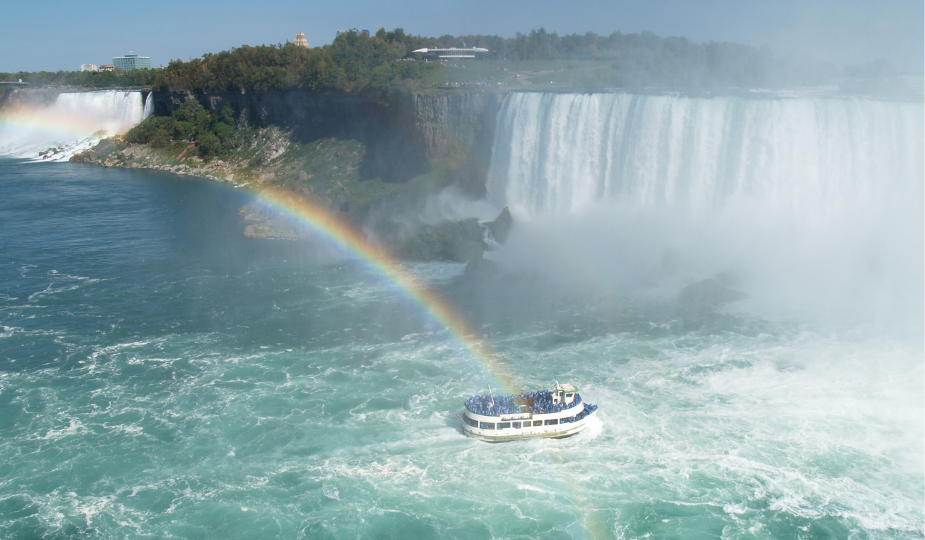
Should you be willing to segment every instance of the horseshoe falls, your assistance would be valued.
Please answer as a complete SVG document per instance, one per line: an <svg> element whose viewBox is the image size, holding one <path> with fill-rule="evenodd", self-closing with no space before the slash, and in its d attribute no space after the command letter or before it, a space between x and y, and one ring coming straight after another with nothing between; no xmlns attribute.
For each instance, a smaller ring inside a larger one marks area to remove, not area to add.
<svg viewBox="0 0 925 540"><path fill-rule="evenodd" d="M751 297L750 307L772 307L779 312L827 311L826 315L855 316L856 321L882 320L914 330L922 328L923 104L854 98L748 93L705 97L619 93L572 94L518 93L509 95L499 112L487 197L498 207L509 206L516 219L530 223L503 257L515 264L539 264L566 279L582 274L599 289L632 289L644 282L673 295L682 282L721 274L734 277Z"/></svg>
<svg viewBox="0 0 925 540"><path fill-rule="evenodd" d="M761 97L748 98L725 96L706 98L618 93L571 94L513 93L507 97L500 112L488 187L491 200L508 205L518 215L579 212L599 200L621 200L648 207L661 203L682 203L705 214L750 198L770 207L829 213L848 200L881 196L921 187L922 163L922 104L845 98Z"/></svg>
<svg viewBox="0 0 925 540"><path fill-rule="evenodd" d="M516 222L506 243L488 255L504 269L496 278L464 278L464 263L401 261L401 268L427 287L478 335L468 336L494 352L496 367L527 390L571 382L599 409L593 426L572 438L489 444L466 438L455 415L469 396L500 388L482 364L392 281L355 259L316 243L245 239L239 211L253 196L225 185L148 171L0 158L0 538L170 538L859 539L921 539L925 534L925 381L922 338L923 104L803 95L687 95L511 93L498 112L488 183L488 203L511 209Z"/></svg>

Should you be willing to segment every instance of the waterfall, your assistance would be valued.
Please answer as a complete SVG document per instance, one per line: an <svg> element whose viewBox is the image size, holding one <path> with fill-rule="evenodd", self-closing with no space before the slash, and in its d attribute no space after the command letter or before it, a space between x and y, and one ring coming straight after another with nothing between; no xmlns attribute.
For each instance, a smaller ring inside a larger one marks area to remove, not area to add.
<svg viewBox="0 0 925 540"><path fill-rule="evenodd" d="M145 97L143 116L142 118L145 119L153 113L154 109L153 93L149 92Z"/></svg>
<svg viewBox="0 0 925 540"><path fill-rule="evenodd" d="M497 208L508 206L521 227L508 251L511 259L519 257L570 276L581 275L596 286L619 278L627 282L703 279L730 269L752 278L752 296L785 297L832 305L864 297L864 308L895 309L900 304L921 320L923 237L923 182L925 167L922 103L811 95L688 97L680 95L509 93L496 118L496 132L487 184L487 197Z"/></svg>
<svg viewBox="0 0 925 540"><path fill-rule="evenodd" d="M498 206L508 205L519 216L579 212L595 201L610 199L641 205L676 203L703 211L714 211L737 199L752 198L768 205L812 212L851 199L872 197L896 190L922 189L923 104L854 99L814 98L746 99L735 97L695 98L614 93L582 94L513 93L507 97L499 114L488 184L489 199Z"/></svg>
<svg viewBox="0 0 925 540"><path fill-rule="evenodd" d="M0 110L0 155L39 160L59 161L68 159L75 154L91 147L105 137L123 133L141 122L145 113L141 92L108 90L90 92L60 93L51 105L10 107Z"/></svg>

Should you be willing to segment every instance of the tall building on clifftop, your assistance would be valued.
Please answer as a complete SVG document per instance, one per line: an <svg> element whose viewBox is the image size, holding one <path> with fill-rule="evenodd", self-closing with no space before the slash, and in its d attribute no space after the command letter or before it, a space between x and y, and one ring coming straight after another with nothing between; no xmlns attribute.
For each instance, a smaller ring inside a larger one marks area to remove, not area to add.
<svg viewBox="0 0 925 540"><path fill-rule="evenodd" d="M308 48L309 46L307 41L304 36L304 32L297 32L294 43L297 46Z"/></svg>
<svg viewBox="0 0 925 540"><path fill-rule="evenodd" d="M125 71L128 71L136 69L150 69L150 57L142 57L135 54L133 49L130 54L120 57L113 57L113 66L117 69L121 69Z"/></svg>

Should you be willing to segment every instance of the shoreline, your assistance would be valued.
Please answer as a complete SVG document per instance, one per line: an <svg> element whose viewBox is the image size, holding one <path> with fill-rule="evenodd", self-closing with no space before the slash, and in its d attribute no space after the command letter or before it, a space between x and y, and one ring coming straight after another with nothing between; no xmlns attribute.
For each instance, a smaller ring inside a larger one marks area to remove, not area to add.
<svg viewBox="0 0 925 540"><path fill-rule="evenodd" d="M312 142L307 149L288 140L290 132L274 127L256 131L253 138L262 141L258 154L268 158L262 166L250 166L244 158L247 145L237 149L231 159L214 159L206 161L198 157L173 157L169 150L153 148L146 144L125 144L106 139L94 148L74 156L70 162L114 168L151 170L229 185L259 194L261 186L282 188L321 205L338 218L402 260L442 260L458 262L480 261L486 248L482 226L477 218L431 223L421 222L407 229L408 221L418 219L417 205L449 185L445 177L425 174L400 184L391 184L378 179L361 180L359 172L364 150L359 142L328 139ZM310 240L312 236L299 225L290 223L283 215L250 203L237 210L245 224L244 234L246 238L301 241Z"/></svg>

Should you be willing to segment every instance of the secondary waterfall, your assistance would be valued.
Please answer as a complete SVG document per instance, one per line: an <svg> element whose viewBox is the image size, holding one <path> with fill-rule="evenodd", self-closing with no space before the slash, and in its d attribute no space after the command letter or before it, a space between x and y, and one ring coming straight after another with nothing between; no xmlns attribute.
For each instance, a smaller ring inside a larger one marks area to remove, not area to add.
<svg viewBox="0 0 925 540"><path fill-rule="evenodd" d="M762 290L777 300L787 295L814 304L865 298L864 309L895 309L902 302L921 319L923 236L923 182L924 170L923 103L805 95L694 97L616 93L576 94L514 93L507 96L498 114L487 188L489 201L498 207L509 206L516 220L526 225L510 250L535 265L580 276L597 286L615 279L629 282L701 279L731 269L761 285L749 291L755 297Z"/></svg>
<svg viewBox="0 0 925 540"><path fill-rule="evenodd" d="M0 155L54 161L66 160L75 154L91 147L105 137L123 133L142 121L146 113L141 91L130 91L109 90L89 92L60 93L52 104L33 106L27 105L7 107L0 111Z"/></svg>
<svg viewBox="0 0 925 540"><path fill-rule="evenodd" d="M143 113L143 120L149 116L153 113L154 109L154 101L152 98L154 93L149 92L145 97Z"/></svg>

